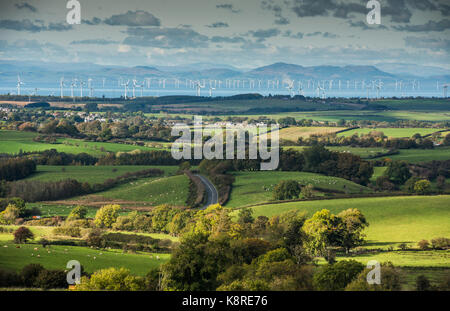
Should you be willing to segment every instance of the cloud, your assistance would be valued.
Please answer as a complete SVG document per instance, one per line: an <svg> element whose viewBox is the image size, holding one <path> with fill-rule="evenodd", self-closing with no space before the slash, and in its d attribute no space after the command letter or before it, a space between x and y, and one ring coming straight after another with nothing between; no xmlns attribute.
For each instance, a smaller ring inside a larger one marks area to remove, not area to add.
<svg viewBox="0 0 450 311"><path fill-rule="evenodd" d="M210 40L211 42L216 43L233 43L231 44L238 43L245 43L248 41L244 39L244 38L236 36L234 37L215 36L213 36Z"/></svg>
<svg viewBox="0 0 450 311"><path fill-rule="evenodd" d="M32 5L28 3L24 2L19 4L17 3L16 2L15 7L20 10L24 9L28 10L32 12L37 12L37 8Z"/></svg>
<svg viewBox="0 0 450 311"><path fill-rule="evenodd" d="M406 46L417 48L428 49L434 51L449 51L450 49L450 40L439 39L424 37L405 37L405 42Z"/></svg>
<svg viewBox="0 0 450 311"><path fill-rule="evenodd" d="M26 31L34 33L44 31L58 31L56 32L67 31L73 29L72 25L64 23L51 23L47 25L43 24L43 22L37 20L34 22L28 19L20 20L12 20L6 19L4 20L0 20L0 29L3 29L19 31Z"/></svg>
<svg viewBox="0 0 450 311"><path fill-rule="evenodd" d="M104 20L105 24L116 26L160 26L160 20L152 14L148 12L141 10L135 11L129 11L125 13L111 16L111 17Z"/></svg>
<svg viewBox="0 0 450 311"><path fill-rule="evenodd" d="M192 29L182 28L143 28L140 27L136 28L128 28L126 32L129 36L124 40L124 44L140 46L149 46L163 48L181 48L188 47L192 48L203 47L207 47L209 39L208 37L200 34Z"/></svg>
<svg viewBox="0 0 450 311"><path fill-rule="evenodd" d="M312 32L314 33L309 33L304 36L311 37L316 36L320 36L324 38L337 38L341 36L328 32Z"/></svg>
<svg viewBox="0 0 450 311"><path fill-rule="evenodd" d="M262 29L254 31L249 31L248 34L249 35L261 42L269 38L278 36L281 32L281 31L275 28L270 28L272 29L266 29L264 30Z"/></svg>
<svg viewBox="0 0 450 311"><path fill-rule="evenodd" d="M400 31L415 32L427 32L431 31L440 32L450 29L450 21L449 19L445 19L437 22L433 21L428 21L427 23L423 24L415 25L393 26L393 28Z"/></svg>
<svg viewBox="0 0 450 311"><path fill-rule="evenodd" d="M89 44L104 45L115 44L120 43L117 41L101 39L85 39L87 40L83 40L73 41L69 44L74 45Z"/></svg>
<svg viewBox="0 0 450 311"><path fill-rule="evenodd" d="M229 24L224 22L215 22L215 23L208 25L205 27L214 28L228 28L229 26Z"/></svg>
<svg viewBox="0 0 450 311"><path fill-rule="evenodd" d="M274 15L276 18L274 22L275 24L280 25L286 25L290 23L290 21L282 15L282 8L279 4L274 4L274 0L263 0L261 3L261 8L264 10L271 11Z"/></svg>
<svg viewBox="0 0 450 311"><path fill-rule="evenodd" d="M354 27L363 29L364 30L371 30L384 29L388 29L387 27L381 24L379 25L376 24L370 25L362 21L357 21L355 22L351 20L349 20L348 23L350 27Z"/></svg>
<svg viewBox="0 0 450 311"><path fill-rule="evenodd" d="M233 4L226 3L228 4L220 4L216 5L216 8L223 9L227 10L233 13L239 13L240 11L241 10L234 9Z"/></svg>
<svg viewBox="0 0 450 311"><path fill-rule="evenodd" d="M286 30L283 35L283 37L286 37L296 39L301 39L305 36L304 35L302 32L298 32L295 34L291 33L293 32L289 30Z"/></svg>

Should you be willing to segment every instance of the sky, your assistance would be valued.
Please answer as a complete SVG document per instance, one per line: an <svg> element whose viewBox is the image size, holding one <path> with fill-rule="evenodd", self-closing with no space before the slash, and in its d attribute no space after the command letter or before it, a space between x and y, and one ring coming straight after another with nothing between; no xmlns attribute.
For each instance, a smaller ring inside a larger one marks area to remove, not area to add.
<svg viewBox="0 0 450 311"><path fill-rule="evenodd" d="M0 0L0 60L20 60L46 62L89 62L105 65L136 66L173 66L200 62L231 65L242 70L279 62L293 63L305 66L324 65L373 65L379 63L409 63L434 66L450 69L450 2L446 0L379 0L381 7L381 25L368 25L365 18L370 9L366 8L367 1L361 0L137 0L81 0L81 25L71 25L66 22L67 0Z"/></svg>

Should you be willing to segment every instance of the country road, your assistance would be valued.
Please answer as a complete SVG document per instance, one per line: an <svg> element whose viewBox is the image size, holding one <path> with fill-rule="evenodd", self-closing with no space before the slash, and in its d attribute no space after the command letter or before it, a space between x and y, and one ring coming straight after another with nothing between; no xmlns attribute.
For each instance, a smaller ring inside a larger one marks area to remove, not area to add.
<svg viewBox="0 0 450 311"><path fill-rule="evenodd" d="M201 175L198 174L194 176L198 176L202 182L204 184L207 197L206 204L200 209L205 209L210 205L218 203L218 193L214 185L205 177Z"/></svg>

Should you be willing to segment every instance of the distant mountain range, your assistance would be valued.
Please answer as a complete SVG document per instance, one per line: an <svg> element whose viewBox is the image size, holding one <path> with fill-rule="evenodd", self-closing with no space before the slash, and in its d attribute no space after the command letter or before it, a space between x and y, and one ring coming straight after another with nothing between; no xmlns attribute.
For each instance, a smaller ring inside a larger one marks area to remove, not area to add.
<svg viewBox="0 0 450 311"><path fill-rule="evenodd" d="M130 67L103 65L88 63L40 63L24 61L10 61L0 60L0 85L15 85L19 73L24 83L48 83L54 85L63 77L68 81L74 78L86 80L90 78L97 80L104 78L117 81L121 77L125 79L164 78L189 79L193 80L206 79L223 80L227 79L284 80L353 80L397 80L408 79L437 80L444 82L450 82L450 71L442 68L409 64L381 63L375 66L360 66L356 65L338 66L304 66L280 62L246 71L231 66L208 63L199 63L180 66L140 66Z"/></svg>

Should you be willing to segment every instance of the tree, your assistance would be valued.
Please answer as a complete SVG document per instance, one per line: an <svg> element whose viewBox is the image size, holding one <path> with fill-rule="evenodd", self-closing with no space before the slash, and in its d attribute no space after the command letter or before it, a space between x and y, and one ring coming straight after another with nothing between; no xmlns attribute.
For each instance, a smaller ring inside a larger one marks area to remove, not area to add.
<svg viewBox="0 0 450 311"><path fill-rule="evenodd" d="M405 183L411 176L408 163L404 161L396 161L389 163L388 167L384 175L388 177L393 183L397 185L401 185Z"/></svg>
<svg viewBox="0 0 450 311"><path fill-rule="evenodd" d="M85 276L81 278L81 283L75 286L75 290L84 291L97 291L101 290L118 291L137 291L146 289L145 279L140 277L132 276L129 270L124 268L115 268L111 268L103 269L97 271L89 278Z"/></svg>
<svg viewBox="0 0 450 311"><path fill-rule="evenodd" d="M94 221L95 225L101 228L111 228L114 223L116 222L120 209L120 205L106 205L102 207L97 211Z"/></svg>
<svg viewBox="0 0 450 311"><path fill-rule="evenodd" d="M445 176L441 175L439 175L436 180L437 184L437 188L442 190L446 188L446 180Z"/></svg>
<svg viewBox="0 0 450 311"><path fill-rule="evenodd" d="M418 180L414 185L414 189L415 193L422 195L424 195L430 192L431 190L431 185L430 181L426 180Z"/></svg>
<svg viewBox="0 0 450 311"><path fill-rule="evenodd" d="M238 220L237 222L242 225L244 224L248 224L253 223L254 219L252 215L253 214L253 210L248 208L243 208L239 211L238 216Z"/></svg>
<svg viewBox="0 0 450 311"><path fill-rule="evenodd" d="M419 275L416 280L416 290L419 291L428 291L432 289L431 283L427 277L423 275Z"/></svg>
<svg viewBox="0 0 450 311"><path fill-rule="evenodd" d="M301 188L298 182L294 180L283 180L278 183L275 187L273 191L273 198L276 200L287 200L295 198L299 196L301 189Z"/></svg>
<svg viewBox="0 0 450 311"><path fill-rule="evenodd" d="M71 211L68 217L69 220L76 219L84 219L86 216L88 211L86 207L81 206L77 206Z"/></svg>
<svg viewBox="0 0 450 311"><path fill-rule="evenodd" d="M361 263L354 260L345 260L332 264L328 264L322 267L314 276L314 285L317 290L328 291L332 291L343 290L349 284L364 270L365 266Z"/></svg>
<svg viewBox="0 0 450 311"><path fill-rule="evenodd" d="M46 269L40 264L29 264L25 266L24 266L21 271L21 275L23 284L27 287L32 287L36 286L36 281L40 273Z"/></svg>
<svg viewBox="0 0 450 311"><path fill-rule="evenodd" d="M395 189L395 186L387 176L378 176L376 180L376 185L378 190L382 190L391 191Z"/></svg>
<svg viewBox="0 0 450 311"><path fill-rule="evenodd" d="M307 186L303 187L302 187L301 191L301 195L305 198L312 198L314 195L313 190L314 188L312 184L308 184Z"/></svg>
<svg viewBox="0 0 450 311"><path fill-rule="evenodd" d="M34 235L27 227L21 226L23 227L19 227L14 233L14 242L18 244L26 243L28 240L32 240L34 239Z"/></svg>
<svg viewBox="0 0 450 311"><path fill-rule="evenodd" d="M364 240L363 230L369 225L364 216L358 209L348 209L339 213L337 216L341 219L343 228L341 232L341 246L344 247L347 253L351 250L350 249L356 246L361 245Z"/></svg>
<svg viewBox="0 0 450 311"><path fill-rule="evenodd" d="M419 177L415 176L414 176L410 178L405 182L405 190L410 193L414 193L415 192L414 187L417 181L422 180Z"/></svg>
<svg viewBox="0 0 450 311"><path fill-rule="evenodd" d="M397 291L401 290L401 274L391 263L387 262L388 263L382 263L380 268L381 268L380 274L381 278L381 284L369 284L367 281L367 274L372 270L367 268L360 272L356 279L346 286L345 290L348 291Z"/></svg>
<svg viewBox="0 0 450 311"><path fill-rule="evenodd" d="M15 205L9 204L4 211L0 212L0 224L11 225L9 224L14 224L17 217L18 219L20 212L20 210Z"/></svg>

